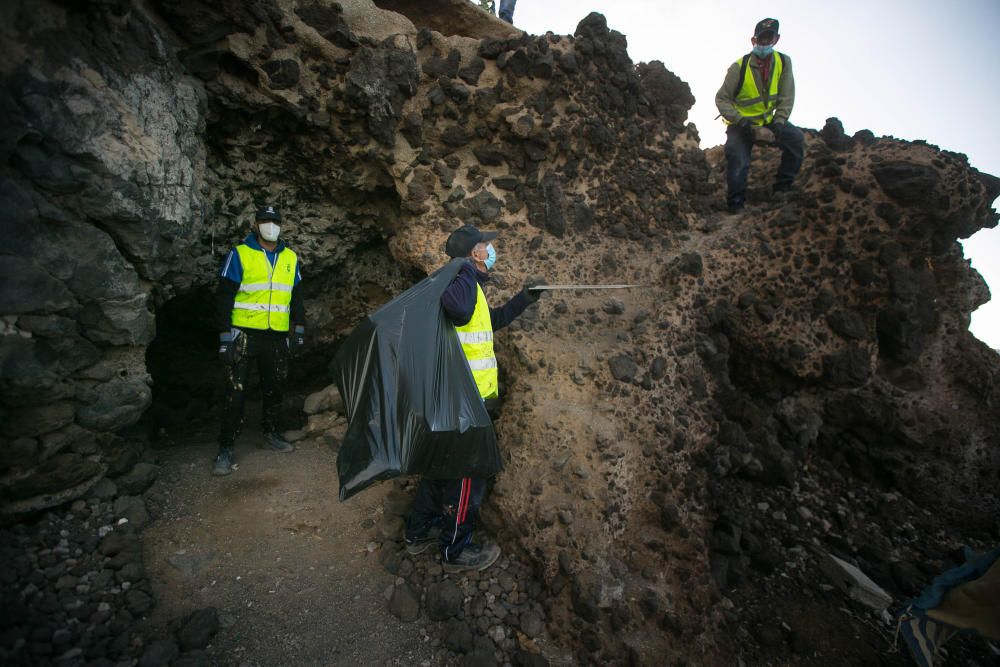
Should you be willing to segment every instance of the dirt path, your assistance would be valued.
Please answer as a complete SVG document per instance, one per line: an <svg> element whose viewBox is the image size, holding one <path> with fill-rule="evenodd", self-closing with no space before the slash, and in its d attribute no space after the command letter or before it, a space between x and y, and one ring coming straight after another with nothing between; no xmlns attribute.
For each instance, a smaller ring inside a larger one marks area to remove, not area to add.
<svg viewBox="0 0 1000 667"><path fill-rule="evenodd" d="M378 563L378 551L368 550L388 485L371 489L343 504L338 500L335 455L326 447L307 443L290 455L254 449L259 432L245 432L235 450L238 469L227 478L211 477L209 462L216 448L210 434L195 434L161 452L162 472L149 500L156 520L144 533L144 558L159 602L151 623L158 627L193 610L211 606L219 609L223 627L207 650L212 664L249 666L307 665L429 665L433 653L420 622L404 625L389 613L383 593L394 581Z"/></svg>

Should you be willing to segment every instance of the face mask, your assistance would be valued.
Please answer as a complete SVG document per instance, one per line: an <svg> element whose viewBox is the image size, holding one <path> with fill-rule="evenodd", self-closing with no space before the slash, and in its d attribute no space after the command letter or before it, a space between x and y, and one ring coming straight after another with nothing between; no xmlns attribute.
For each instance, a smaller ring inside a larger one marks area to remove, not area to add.
<svg viewBox="0 0 1000 667"><path fill-rule="evenodd" d="M492 245L493 244L489 244L486 249L488 254L484 262L485 266L487 270L491 270L496 263L497 255L496 251Z"/></svg>
<svg viewBox="0 0 1000 667"><path fill-rule="evenodd" d="M276 223L270 222L259 223L259 231L260 235L265 241L272 242L276 241L279 238L280 228Z"/></svg>
<svg viewBox="0 0 1000 667"><path fill-rule="evenodd" d="M771 55L773 51L774 46L772 45L763 46L758 44L753 47L753 54L760 58L765 58Z"/></svg>

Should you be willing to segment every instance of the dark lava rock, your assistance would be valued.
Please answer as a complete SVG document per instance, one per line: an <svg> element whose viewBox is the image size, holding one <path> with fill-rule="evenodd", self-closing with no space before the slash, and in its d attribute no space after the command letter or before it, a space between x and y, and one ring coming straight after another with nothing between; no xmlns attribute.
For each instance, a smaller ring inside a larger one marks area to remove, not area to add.
<svg viewBox="0 0 1000 667"><path fill-rule="evenodd" d="M349 28L342 15L343 11L340 5L333 3L312 2L314 3L303 3L295 8L295 12L304 22L312 27L326 39L337 46L347 49L351 49L359 45L359 41Z"/></svg>
<svg viewBox="0 0 1000 667"><path fill-rule="evenodd" d="M611 298L602 305L602 310L609 315L622 315L625 311L625 304L619 299Z"/></svg>
<svg viewBox="0 0 1000 667"><path fill-rule="evenodd" d="M684 253L678 260L677 268L681 272L694 277L701 277L703 270L703 262L701 256L696 253Z"/></svg>
<svg viewBox="0 0 1000 667"><path fill-rule="evenodd" d="M289 59L273 60L264 64L262 68L268 76L269 80L269 88L277 90L286 89L294 87L298 83L300 76L300 67L297 61Z"/></svg>
<svg viewBox="0 0 1000 667"><path fill-rule="evenodd" d="M661 509L661 524L664 530L668 532L672 531L680 525L680 512L676 505L671 503L667 504L664 504Z"/></svg>
<svg viewBox="0 0 1000 667"><path fill-rule="evenodd" d="M519 648L514 654L512 664L516 667L548 667L550 663L545 657L537 653L533 653Z"/></svg>
<svg viewBox="0 0 1000 667"><path fill-rule="evenodd" d="M187 618L177 634L178 640L182 649L186 651L205 648L218 631L219 627L219 617L217 608L209 607L194 612Z"/></svg>
<svg viewBox="0 0 1000 667"><path fill-rule="evenodd" d="M885 193L903 205L911 205L923 202L934 190L940 179L939 174L934 168L924 165L900 161L879 164L872 168L872 172L879 185Z"/></svg>
<svg viewBox="0 0 1000 667"><path fill-rule="evenodd" d="M91 489L87 496L104 500L114 498L118 493L118 488L112 481L106 478L102 478Z"/></svg>
<svg viewBox="0 0 1000 667"><path fill-rule="evenodd" d="M720 522L714 527L710 543L710 548L714 551L726 553L737 554L741 552L740 538L741 534L741 529L727 522Z"/></svg>
<svg viewBox="0 0 1000 667"><path fill-rule="evenodd" d="M152 485L158 475L158 466L149 463L140 462L127 474L117 478L116 483L121 494L135 496L141 494Z"/></svg>
<svg viewBox="0 0 1000 667"><path fill-rule="evenodd" d="M504 49L504 44L502 41L491 38L486 38L481 41L478 49L478 53L480 57L493 60L497 59Z"/></svg>
<svg viewBox="0 0 1000 667"><path fill-rule="evenodd" d="M845 338L862 340L866 338L867 334L864 321L858 313L852 310L837 310L827 315L826 318L827 323L834 332Z"/></svg>
<svg viewBox="0 0 1000 667"><path fill-rule="evenodd" d="M100 543L99 549L102 554L106 556L113 556L124 550L134 550L137 546L137 539L132 535L128 535L116 531L112 531L103 538Z"/></svg>
<svg viewBox="0 0 1000 667"><path fill-rule="evenodd" d="M827 119L825 124L819 134L821 138L827 146L836 151L846 151L851 149L853 144L853 140L845 134L844 128L842 122L834 116Z"/></svg>
<svg viewBox="0 0 1000 667"><path fill-rule="evenodd" d="M530 610L523 613L520 617L520 629L528 638L535 638L541 636L545 629L544 621L540 614L534 611Z"/></svg>
<svg viewBox="0 0 1000 667"><path fill-rule="evenodd" d="M471 60L469 64L461 68L458 72L458 76L469 85L476 85L482 72L485 67L485 63L482 58L476 57Z"/></svg>
<svg viewBox="0 0 1000 667"><path fill-rule="evenodd" d="M600 597L600 583L594 577L581 574L574 579L571 596L573 608L579 617L591 623L596 623L600 618L600 610L598 604Z"/></svg>
<svg viewBox="0 0 1000 667"><path fill-rule="evenodd" d="M620 381L629 383L633 382L638 372L638 367L631 357L625 354L620 354L613 357L609 360L609 367L614 378Z"/></svg>
<svg viewBox="0 0 1000 667"><path fill-rule="evenodd" d="M756 634L757 641L763 646L770 648L778 648L784 644L784 637L780 626L768 624L759 628Z"/></svg>
<svg viewBox="0 0 1000 667"><path fill-rule="evenodd" d="M164 639L155 641L145 648L138 662L138 667L164 667L169 664L179 656L181 652L176 642L168 639Z"/></svg>
<svg viewBox="0 0 1000 667"><path fill-rule="evenodd" d="M506 69L512 72L515 76L522 77L528 74L530 64L530 60L522 48L510 53L503 53L497 59L497 65L502 69Z"/></svg>
<svg viewBox="0 0 1000 667"><path fill-rule="evenodd" d="M652 107L656 115L681 125L686 120L688 111L696 102L688 84L667 69L662 62L655 60L648 63L640 63L635 67L640 79L640 87L643 97Z"/></svg>
<svg viewBox="0 0 1000 667"><path fill-rule="evenodd" d="M823 359L824 375L828 382L835 386L843 386L856 387L864 385L870 377L870 358L867 351L857 346L852 346L848 348L827 356Z"/></svg>
<svg viewBox="0 0 1000 667"><path fill-rule="evenodd" d="M126 600L129 611L135 615L140 616L152 608L154 603L152 598L147 594L142 591L133 589L128 591L126 595Z"/></svg>
<svg viewBox="0 0 1000 667"><path fill-rule="evenodd" d="M462 591L451 579L432 585L427 590L425 600L427 614L431 620L442 621L455 616L461 611L464 597Z"/></svg>
<svg viewBox="0 0 1000 667"><path fill-rule="evenodd" d="M447 623L444 629L444 641L446 646L453 651L462 654L466 654L472 651L474 646L474 636L468 623L455 619Z"/></svg>
<svg viewBox="0 0 1000 667"><path fill-rule="evenodd" d="M661 380L666 374L667 363L665 357L659 356L653 360L650 370L650 376L652 380Z"/></svg>
<svg viewBox="0 0 1000 667"><path fill-rule="evenodd" d="M420 602L418 597L407 582L395 587L389 601L389 609L391 613L403 622L411 622L417 620L420 615Z"/></svg>
<svg viewBox="0 0 1000 667"><path fill-rule="evenodd" d="M441 137L442 141L449 147L456 148L466 144L472 139L472 133L463 127L456 125L452 125L445 129Z"/></svg>
<svg viewBox="0 0 1000 667"><path fill-rule="evenodd" d="M382 144L388 146L393 144L396 125L402 110L403 103L415 94L419 77L414 53L390 48L374 49L364 46L351 60L351 65L347 77L346 97L353 105L366 111L368 130Z"/></svg>
<svg viewBox="0 0 1000 667"><path fill-rule="evenodd" d="M211 662L207 653L201 650L197 650L182 655L171 664L171 667L211 667Z"/></svg>
<svg viewBox="0 0 1000 667"><path fill-rule="evenodd" d="M459 662L459 667L496 667L497 663L495 658L492 652L482 652L478 651L467 655Z"/></svg>
<svg viewBox="0 0 1000 667"><path fill-rule="evenodd" d="M481 164L488 166L499 166L503 164L505 156L503 152L486 147L473 147L473 153ZM497 182L495 178L493 182Z"/></svg>
<svg viewBox="0 0 1000 667"><path fill-rule="evenodd" d="M853 137L855 141L866 147L872 145L876 142L876 138L873 132L867 129L863 129L856 132Z"/></svg>

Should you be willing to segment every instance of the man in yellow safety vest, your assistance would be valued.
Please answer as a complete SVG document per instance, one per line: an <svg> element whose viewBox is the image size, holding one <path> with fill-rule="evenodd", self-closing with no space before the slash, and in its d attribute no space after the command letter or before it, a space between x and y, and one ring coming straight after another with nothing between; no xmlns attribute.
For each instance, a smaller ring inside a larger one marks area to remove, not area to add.
<svg viewBox="0 0 1000 667"><path fill-rule="evenodd" d="M492 242L497 232L483 232L471 225L465 225L451 233L446 243L446 253L453 258L466 258L465 262L441 297L441 307L453 324L481 398L488 404L499 397L498 373L493 341L494 332L506 326L538 299L543 291L531 288L546 284L542 279L532 280L502 307L490 308L483 290L498 256ZM437 480L423 478L417 490L405 534L407 551L412 555L422 553L437 541L443 558L445 573L486 569L500 557L500 547L494 544L478 544L471 542L475 518L486 489L486 480L479 478Z"/></svg>
<svg viewBox="0 0 1000 667"><path fill-rule="evenodd" d="M801 167L804 154L804 139L801 131L788 122L794 103L794 83L791 60L787 55L773 50L780 37L778 31L779 23L776 19L766 18L757 23L751 42L753 50L729 66L723 85L716 94L716 104L721 116L728 125L725 152L727 163L727 209L733 213L740 211L745 205L751 150L754 143L773 144L782 150L781 160L771 193L779 201L792 186L794 179Z"/></svg>
<svg viewBox="0 0 1000 667"><path fill-rule="evenodd" d="M305 332L305 310L300 286L301 274L297 255L279 238L282 215L271 206L257 210L251 233L243 242L230 251L223 265L216 293L216 317L219 334L219 354L226 371L226 384L218 452L212 472L218 476L231 474L233 467L233 447L242 427L246 384L252 364L257 365L261 380L263 437L259 446L273 451L290 452L295 448L278 433L278 425L290 355L303 347Z"/></svg>

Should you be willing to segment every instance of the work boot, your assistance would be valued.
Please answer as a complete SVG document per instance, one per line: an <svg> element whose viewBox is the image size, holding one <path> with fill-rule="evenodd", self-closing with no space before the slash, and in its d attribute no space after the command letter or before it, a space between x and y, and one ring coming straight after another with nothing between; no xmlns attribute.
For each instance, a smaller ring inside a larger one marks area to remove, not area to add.
<svg viewBox="0 0 1000 667"><path fill-rule="evenodd" d="M440 539L441 530L439 526L431 526L427 533L423 536L411 539L408 536L405 541L407 553L411 555L418 555L424 552Z"/></svg>
<svg viewBox="0 0 1000 667"><path fill-rule="evenodd" d="M286 453L291 452L295 450L295 446L287 441L279 434L275 432L264 433L262 442L258 446L263 449Z"/></svg>
<svg viewBox="0 0 1000 667"><path fill-rule="evenodd" d="M212 471L212 476L225 476L231 474L233 470L232 466L233 460L232 448L227 447L220 448L217 456L214 461L214 465Z"/></svg>
<svg viewBox="0 0 1000 667"><path fill-rule="evenodd" d="M454 573L466 571L481 571L492 565L499 557L501 553L500 546L493 544L484 545L468 544L458 556L444 562L443 569L445 573Z"/></svg>

